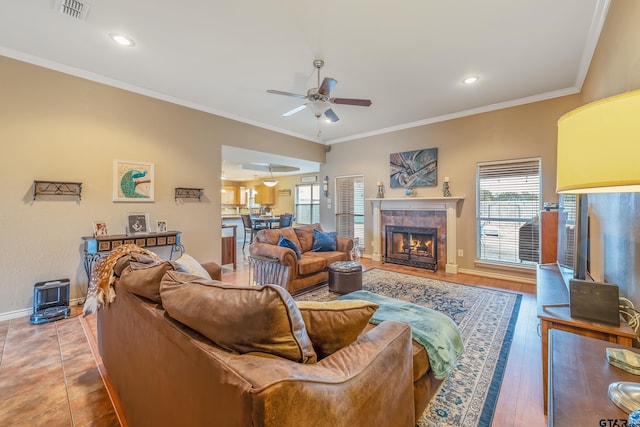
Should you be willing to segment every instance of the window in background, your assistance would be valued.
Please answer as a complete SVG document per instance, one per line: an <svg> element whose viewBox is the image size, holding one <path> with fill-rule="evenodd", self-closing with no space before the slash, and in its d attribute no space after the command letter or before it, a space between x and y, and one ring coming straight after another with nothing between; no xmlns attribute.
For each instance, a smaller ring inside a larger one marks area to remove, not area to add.
<svg viewBox="0 0 640 427"><path fill-rule="evenodd" d="M535 266L539 259L539 213L541 209L541 158L478 163L477 168L477 255L479 260L517 265Z"/></svg>
<svg viewBox="0 0 640 427"><path fill-rule="evenodd" d="M295 218L297 224L309 224L318 223L320 220L319 216L320 204L320 188L319 184L301 184L296 186L295 199Z"/></svg>
<svg viewBox="0 0 640 427"><path fill-rule="evenodd" d="M355 176L340 177L336 178L336 230L339 236L347 237L351 237L357 240L361 249L364 239L364 210L365 206L364 189L364 182L363 175L353 175Z"/></svg>

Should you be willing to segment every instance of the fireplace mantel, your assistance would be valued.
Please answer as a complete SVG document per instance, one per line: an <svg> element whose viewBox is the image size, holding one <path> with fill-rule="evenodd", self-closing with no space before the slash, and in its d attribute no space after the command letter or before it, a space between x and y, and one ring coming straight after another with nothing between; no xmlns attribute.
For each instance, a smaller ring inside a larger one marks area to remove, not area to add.
<svg viewBox="0 0 640 427"><path fill-rule="evenodd" d="M382 228L382 211L389 210L419 210L446 211L447 215L447 240L446 244L447 254L446 272L454 274L458 271L457 259L456 216L457 205L459 201L464 200L465 196L453 196L451 197L415 197L393 198L371 198L366 200L370 201L373 209L373 250L372 259L375 261L382 261L382 238L384 231Z"/></svg>

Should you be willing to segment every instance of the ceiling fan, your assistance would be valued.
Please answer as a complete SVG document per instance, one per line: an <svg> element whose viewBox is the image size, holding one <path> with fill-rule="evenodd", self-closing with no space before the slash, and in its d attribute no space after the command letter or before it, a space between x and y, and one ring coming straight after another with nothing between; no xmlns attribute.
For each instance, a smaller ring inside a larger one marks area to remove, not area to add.
<svg viewBox="0 0 640 427"><path fill-rule="evenodd" d="M276 90L267 90L268 93L289 96L308 100L308 102L281 115L288 117L308 107L318 119L323 115L331 122L335 122L340 119L331 108L331 104L340 104L369 107L372 103L370 99L334 98L330 96L331 91L337 83L337 80L326 76L320 84L320 70L324 65L324 60L314 60L313 64L317 71L317 87L309 89L306 95L304 95Z"/></svg>

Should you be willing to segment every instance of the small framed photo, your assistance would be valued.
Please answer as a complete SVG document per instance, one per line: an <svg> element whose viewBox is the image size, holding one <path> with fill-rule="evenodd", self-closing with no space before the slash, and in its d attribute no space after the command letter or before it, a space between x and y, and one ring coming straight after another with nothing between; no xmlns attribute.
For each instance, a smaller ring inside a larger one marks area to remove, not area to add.
<svg viewBox="0 0 640 427"><path fill-rule="evenodd" d="M107 223L104 221L94 221L93 224L94 237L108 236L108 232Z"/></svg>
<svg viewBox="0 0 640 427"><path fill-rule="evenodd" d="M148 213L125 213L125 227L127 235L150 233L149 225L150 225Z"/></svg>
<svg viewBox="0 0 640 427"><path fill-rule="evenodd" d="M157 220L156 223L156 232L160 233L162 232L166 232L167 230L167 221L165 220Z"/></svg>

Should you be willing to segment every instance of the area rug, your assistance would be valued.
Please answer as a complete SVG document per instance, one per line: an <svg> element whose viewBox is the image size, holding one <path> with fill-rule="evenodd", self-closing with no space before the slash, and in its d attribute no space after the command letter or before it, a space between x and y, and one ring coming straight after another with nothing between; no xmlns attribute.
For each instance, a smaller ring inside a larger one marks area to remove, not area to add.
<svg viewBox="0 0 640 427"><path fill-rule="evenodd" d="M515 293L459 284L378 269L363 272L363 289L378 294L410 302L445 313L453 319L460 329L465 349L458 359L456 368L445 380L417 422L419 427L464 426L490 426L502 381L518 315L522 295ZM339 294L331 292L325 286L310 292L296 296L296 300L326 301L338 298Z"/></svg>

